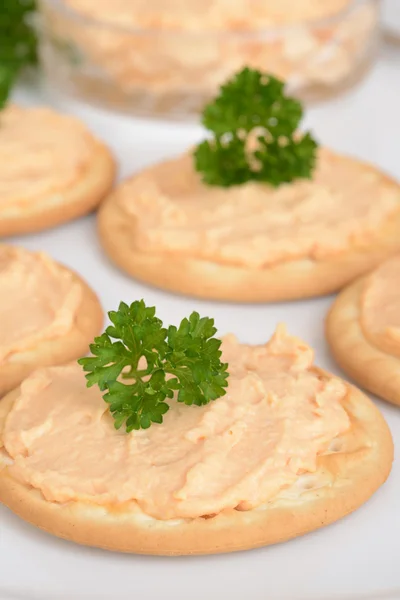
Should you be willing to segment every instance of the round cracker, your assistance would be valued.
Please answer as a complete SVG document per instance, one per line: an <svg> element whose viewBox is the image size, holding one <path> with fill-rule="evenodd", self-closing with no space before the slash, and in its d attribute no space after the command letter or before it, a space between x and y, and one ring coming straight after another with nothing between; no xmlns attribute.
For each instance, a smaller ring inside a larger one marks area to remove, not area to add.
<svg viewBox="0 0 400 600"><path fill-rule="evenodd" d="M102 329L104 321L104 314L99 300L93 290L75 273L65 267L58 265L63 270L72 273L73 281L80 284L82 291L81 302L77 311L73 326L69 332L63 336L41 341L38 345L21 353L14 354L11 362L0 365L0 404L3 395L18 386L35 368L62 364L78 358L87 354L89 345Z"/></svg>
<svg viewBox="0 0 400 600"><path fill-rule="evenodd" d="M383 351L371 343L364 335L360 321L360 309L361 297L365 283L365 276L355 282L343 291L336 299L328 314L326 322L326 335L330 348L335 359L345 373L364 388L393 404L400 405L400 359Z"/></svg>
<svg viewBox="0 0 400 600"><path fill-rule="evenodd" d="M78 501L61 504L45 500L40 491L13 478L9 468L9 456L1 449L2 441L0 436L0 500L21 518L51 534L81 544L115 551L159 555L185 555L219 553L250 549L280 542L299 536L333 522L358 508L382 485L390 473L393 456L393 445L389 429L381 414L371 401L355 388L349 386L344 405L351 419L351 429L334 440L338 451L318 457L317 474L326 477L329 484L323 487L312 486L308 478L303 483L300 477L296 495L284 494L256 510L243 511L226 510L215 516L183 520L163 521L152 518L141 512L134 501L128 504L108 506L99 506ZM0 432L18 394L15 389L0 404Z"/></svg>
<svg viewBox="0 0 400 600"><path fill-rule="evenodd" d="M308 257L279 263L275 265L262 268L247 268L183 256L172 252L160 254L139 251L135 246L135 217L128 217L117 203L117 193L112 193L101 206L98 215L98 230L101 243L107 254L121 269L137 279L160 288L186 295L207 299L240 302L270 302L290 300L327 295L340 289L359 276L372 269L386 258L400 249L400 185L371 165L363 163L366 173L376 172L381 176L383 186L393 186L399 190L399 208L367 239L352 244L345 250L336 253L324 260L317 260ZM347 159L359 163L355 158Z"/></svg>
<svg viewBox="0 0 400 600"><path fill-rule="evenodd" d="M50 196L36 199L34 203L29 207L10 209L6 216L0 212L0 237L10 236L41 231L67 222L85 215L93 211L112 189L116 173L116 163L109 149L104 145L96 141L94 146L92 159L81 172L75 182L67 188L54 190Z"/></svg>

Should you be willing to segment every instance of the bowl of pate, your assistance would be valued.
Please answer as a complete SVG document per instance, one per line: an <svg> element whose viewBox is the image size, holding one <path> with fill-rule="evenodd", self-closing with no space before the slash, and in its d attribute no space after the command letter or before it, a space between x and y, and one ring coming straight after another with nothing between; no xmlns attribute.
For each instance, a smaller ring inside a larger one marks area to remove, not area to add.
<svg viewBox="0 0 400 600"><path fill-rule="evenodd" d="M284 79L292 92L303 99L310 100L325 98L358 81L372 61L379 36L379 0L251 0L172 0L167 3L160 0L40 0L41 57L48 79L52 86L63 94L68 93L94 103L129 113L176 118L184 118L197 114L221 83L245 65L268 72Z"/></svg>

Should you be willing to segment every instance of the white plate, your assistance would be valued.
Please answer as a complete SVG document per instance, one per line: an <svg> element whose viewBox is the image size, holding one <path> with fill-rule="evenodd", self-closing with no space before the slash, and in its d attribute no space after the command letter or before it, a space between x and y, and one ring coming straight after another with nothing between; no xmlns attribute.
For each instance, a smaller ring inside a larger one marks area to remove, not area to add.
<svg viewBox="0 0 400 600"><path fill-rule="evenodd" d="M400 598L400 571L398 567L400 552L400 451L397 450L396 462L388 483L359 511L338 523L304 537L275 547L229 555L194 558L155 558L116 554L78 546L52 537L21 521L4 507L0 507L0 600L76 600L80 599L107 600L157 600L161 598L180 600L300 600L361 599L379 600ZM32 249L44 249L57 259L78 270L98 292L107 310L115 309L122 298L127 302L140 298L157 305L160 316L168 323L174 323L195 308L203 315L214 316L220 332L234 331L243 342L261 343L268 339L278 321L285 321L292 333L302 337L316 348L317 364L338 372L329 356L324 338L323 320L332 299L261 306L248 306L196 301L157 291L129 279L114 268L102 253L96 237L94 219L90 217L51 231L13 240ZM335 147L373 161L400 178L400 113L398 109L400 94L399 64L397 55L387 52L364 85L353 93L311 111L307 119L323 141ZM69 102L62 107L81 115L95 131L110 142L121 160L124 175L145 164L184 149L198 138L201 130L196 126L147 123L108 115ZM378 402L391 428L400 449L400 409ZM35 102L40 96L21 92L16 96L27 102Z"/></svg>

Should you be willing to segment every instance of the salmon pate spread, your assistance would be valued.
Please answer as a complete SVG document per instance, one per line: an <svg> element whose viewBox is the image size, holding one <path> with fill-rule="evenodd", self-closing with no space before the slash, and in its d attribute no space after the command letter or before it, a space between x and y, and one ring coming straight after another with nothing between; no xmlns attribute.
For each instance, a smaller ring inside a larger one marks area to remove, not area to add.
<svg viewBox="0 0 400 600"><path fill-rule="evenodd" d="M269 27L327 18L337 14L349 7L353 0L295 0L282 0L278 3L274 0L252 0L250 11L248 0L178 0L174 0L167 3L163 0L157 0L150 3L146 0L116 0L112 3L108 0L65 0L66 4L77 12L102 21L134 28L139 26L144 29L203 30L257 30Z"/></svg>
<svg viewBox="0 0 400 600"><path fill-rule="evenodd" d="M362 330L365 337L374 345L383 351L400 358L400 256L396 256L384 263L365 280L364 289L361 297L360 316Z"/></svg>
<svg viewBox="0 0 400 600"><path fill-rule="evenodd" d="M282 326L265 346L245 346L232 335L224 337L222 345L223 357L229 364L229 382L226 395L202 407L188 407L173 401L162 425L154 425L149 429L127 433L115 430L111 414L97 387L88 389L82 369L77 364L38 370L23 382L15 402L6 419L2 436L4 447L10 459L9 471L12 476L41 491L47 501L61 503L81 501L104 506L112 506L135 502L143 513L160 520L188 518L217 514L225 509L251 510L283 494L304 474L313 473L318 477L317 466L318 457L330 452L336 438L351 428L350 419L342 403L348 391L346 384L313 368L313 351L301 341L288 335Z"/></svg>
<svg viewBox="0 0 400 600"><path fill-rule="evenodd" d="M45 58L56 78L58 65L51 53L65 62L67 76L74 78L76 87L85 95L94 96L97 89L104 89L104 96L119 104L125 98L127 104L141 109L181 113L192 112L226 79L245 65L272 73L286 80L291 87L300 93L314 87L329 88L342 84L368 62L373 45L379 17L377 2L371 0L361 3L351 0L252 0L250 9L248 0L177 0L173 2L136 0L65 0L64 11L49 2L42 3L47 32L51 32L50 45L59 40ZM59 52L62 44L71 51Z"/></svg>
<svg viewBox="0 0 400 600"><path fill-rule="evenodd" d="M84 124L73 117L59 114L47 108L24 108L10 105L1 112L0 121L0 218L4 217L19 216L35 210L35 206L49 200L54 204L62 201L61 193L73 186L88 167L93 156L96 142Z"/></svg>
<svg viewBox="0 0 400 600"><path fill-rule="evenodd" d="M82 288L70 272L64 269L43 253L35 253L19 248L0 245L0 366L16 360L25 352L33 350L43 341L51 340L65 335L72 329L82 297Z"/></svg>
<svg viewBox="0 0 400 600"><path fill-rule="evenodd" d="M326 149L319 149L316 169L311 180L299 180L274 188L268 185L253 182L229 188L212 187L202 183L200 175L194 170L192 156L186 155L151 167L121 184L115 192L115 202L131 225L133 247L139 252L158 255L165 254L206 260L214 263L260 269L293 260L306 258L322 260L346 250L358 242L368 241L400 207L399 187L377 171L356 160L338 155Z"/></svg>

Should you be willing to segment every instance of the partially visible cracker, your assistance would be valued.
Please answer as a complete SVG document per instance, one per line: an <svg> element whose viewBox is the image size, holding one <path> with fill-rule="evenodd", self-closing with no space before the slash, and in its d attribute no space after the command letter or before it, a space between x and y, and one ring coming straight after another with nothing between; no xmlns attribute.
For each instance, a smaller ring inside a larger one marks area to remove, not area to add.
<svg viewBox="0 0 400 600"><path fill-rule="evenodd" d="M360 306L361 296L365 282L365 278L361 278L343 291L338 297L331 308L326 321L326 333L328 342L335 359L344 371L361 386L380 397L396 405L400 405L400 359L383 351L372 344L364 335L360 322Z"/></svg>
<svg viewBox="0 0 400 600"><path fill-rule="evenodd" d="M187 256L172 251L160 253L140 251L135 243L137 222L131 214L128 218L118 202L118 190L112 193L102 205L98 213L98 230L101 243L107 254L123 271L144 282L166 290L201 298L237 302L273 302L321 296L336 292L359 276L367 272L400 249L400 186L373 166L365 165L366 173L377 173L381 179L383 188L388 185L398 189L399 206L382 225L364 239L350 242L347 248L320 260L307 257L289 260L261 268L241 266ZM355 163L361 162L351 159Z"/></svg>

